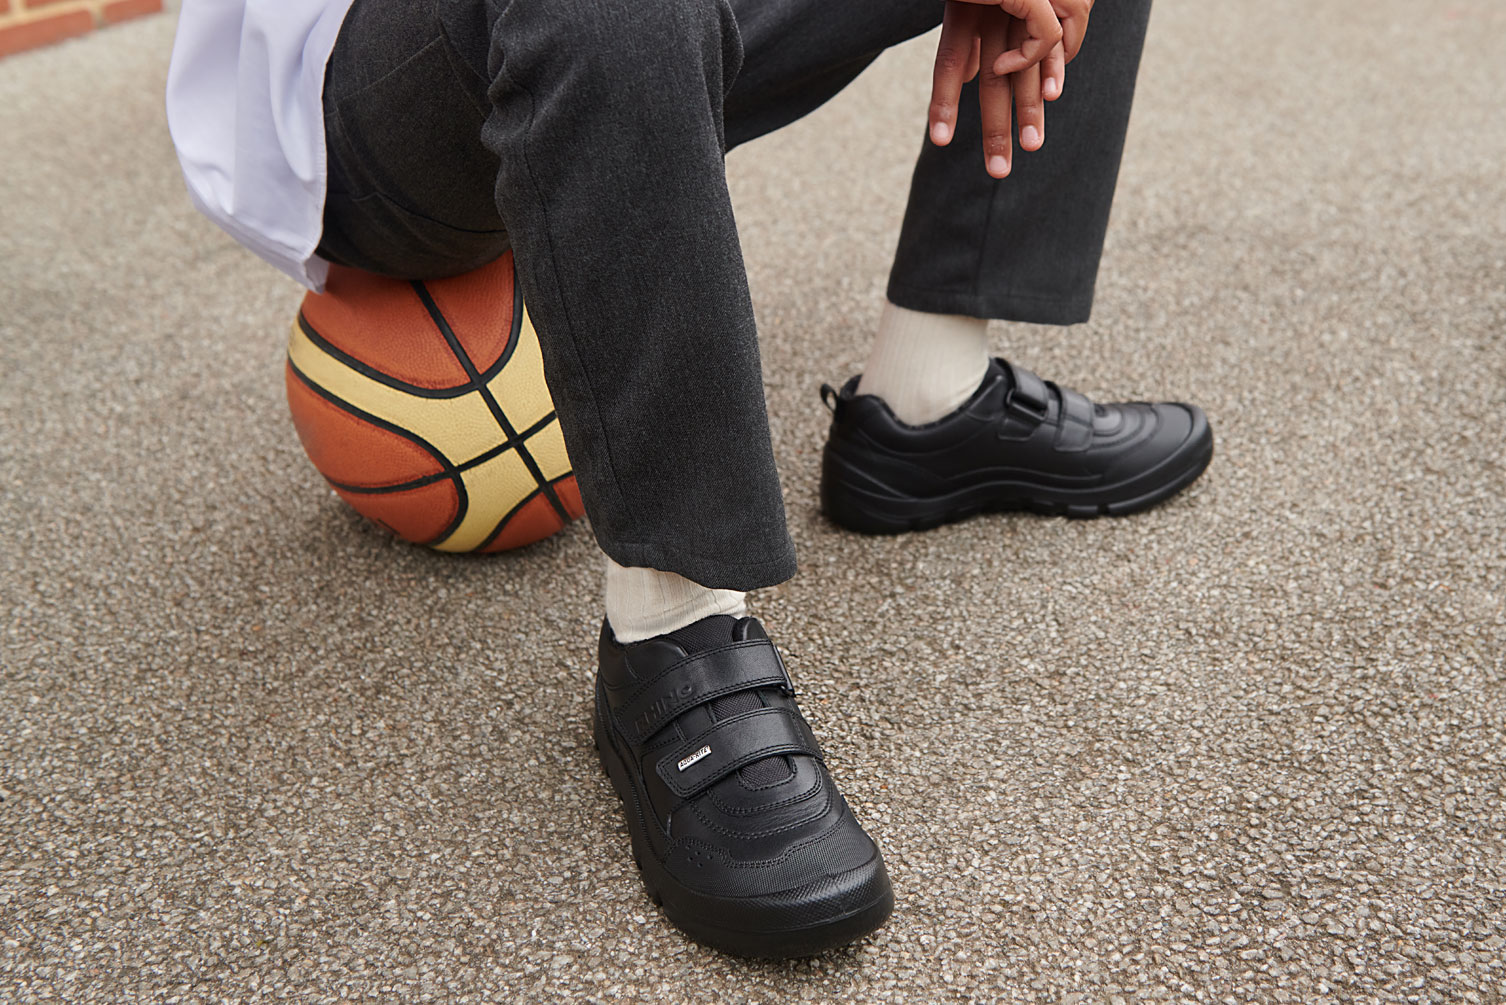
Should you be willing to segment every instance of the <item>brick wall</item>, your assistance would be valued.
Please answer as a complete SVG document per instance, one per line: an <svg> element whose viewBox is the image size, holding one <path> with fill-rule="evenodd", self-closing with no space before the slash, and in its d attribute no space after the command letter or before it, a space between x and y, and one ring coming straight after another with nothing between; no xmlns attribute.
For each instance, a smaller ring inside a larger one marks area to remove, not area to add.
<svg viewBox="0 0 1506 1005"><path fill-rule="evenodd" d="M22 50L43 46L130 18L163 10L163 0L0 0L0 58Z"/></svg>

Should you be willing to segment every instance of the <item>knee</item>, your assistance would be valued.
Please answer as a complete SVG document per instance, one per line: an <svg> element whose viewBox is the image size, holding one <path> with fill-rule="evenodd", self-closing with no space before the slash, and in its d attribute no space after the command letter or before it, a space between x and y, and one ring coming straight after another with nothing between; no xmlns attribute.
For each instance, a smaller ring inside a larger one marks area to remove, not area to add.
<svg viewBox="0 0 1506 1005"><path fill-rule="evenodd" d="M727 62L729 45L736 50L736 61L741 61L741 49L738 43L736 22L728 0L654 0L646 3L641 0L590 0L580 6L582 37L593 57L609 64L615 70L622 70L628 64L653 66L659 60L673 59L677 64Z"/></svg>
<svg viewBox="0 0 1506 1005"><path fill-rule="evenodd" d="M509 76L544 71L556 82L563 78L584 92L603 87L617 94L649 90L673 94L701 84L727 93L742 64L742 47L729 0L515 0L494 27L493 40Z"/></svg>

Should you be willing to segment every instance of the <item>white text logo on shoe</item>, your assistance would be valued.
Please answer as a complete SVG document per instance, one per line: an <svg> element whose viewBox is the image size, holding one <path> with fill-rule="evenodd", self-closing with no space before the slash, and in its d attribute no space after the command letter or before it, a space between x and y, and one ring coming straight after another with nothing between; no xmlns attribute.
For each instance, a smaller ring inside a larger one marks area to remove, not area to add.
<svg viewBox="0 0 1506 1005"><path fill-rule="evenodd" d="M677 764L678 771L683 771L711 754L711 748L708 744L700 748L693 753L682 759Z"/></svg>
<svg viewBox="0 0 1506 1005"><path fill-rule="evenodd" d="M635 721L634 727L646 738L650 730L661 716L667 715L679 707L696 692L696 684L692 681L683 684L674 689L671 695L660 698L648 707Z"/></svg>

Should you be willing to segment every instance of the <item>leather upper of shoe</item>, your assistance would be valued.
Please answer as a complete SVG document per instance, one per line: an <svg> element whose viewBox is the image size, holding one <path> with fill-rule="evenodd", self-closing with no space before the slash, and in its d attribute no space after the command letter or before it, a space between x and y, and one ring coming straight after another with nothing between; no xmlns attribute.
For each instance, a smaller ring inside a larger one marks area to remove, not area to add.
<svg viewBox="0 0 1506 1005"><path fill-rule="evenodd" d="M634 769L635 804L627 806L648 836L655 856L679 882L704 894L728 897L753 897L788 891L871 865L881 869L874 844L857 823L827 771L820 750L795 701L793 688L780 656L756 619L716 615L665 636L625 645L617 643L606 623L601 634L597 702L617 749Z"/></svg>
<svg viewBox="0 0 1506 1005"><path fill-rule="evenodd" d="M1076 391L1058 386L1001 359L993 359L977 392L956 411L930 424L912 426L899 421L879 397L855 394L859 377L852 377L836 396L829 444L832 449L851 452L867 470L891 485L931 491L983 479L1008 480L1015 476L1068 488L1087 488L1144 473L1172 456L1193 438L1202 416L1196 407L1177 403L1130 403L1096 404Z"/></svg>

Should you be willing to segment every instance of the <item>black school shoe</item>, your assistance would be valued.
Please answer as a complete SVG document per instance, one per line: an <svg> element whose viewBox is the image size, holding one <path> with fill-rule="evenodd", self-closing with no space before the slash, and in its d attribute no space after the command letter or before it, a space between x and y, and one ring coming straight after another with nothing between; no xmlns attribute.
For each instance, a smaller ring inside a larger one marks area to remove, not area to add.
<svg viewBox="0 0 1506 1005"><path fill-rule="evenodd" d="M815 739L797 707L782 659L755 618L709 617L675 632L622 646L603 623L596 690L595 740L600 756L625 809L634 855L651 896L675 924L699 942L739 956L782 958L807 955L851 942L881 926L891 913L894 895L879 851L854 818L827 771Z"/></svg>
<svg viewBox="0 0 1506 1005"><path fill-rule="evenodd" d="M927 425L910 426L900 422L878 396L855 394L859 378L854 377L838 392L826 385L821 390L834 415L823 457L821 508L836 523L861 533L880 534L928 528L986 511L1022 509L1081 518L1132 513L1155 505L1193 482L1206 469L1213 455L1213 435L1204 413L1196 406L1177 403L1122 403L1102 405L997 358L972 398L955 412Z"/></svg>

